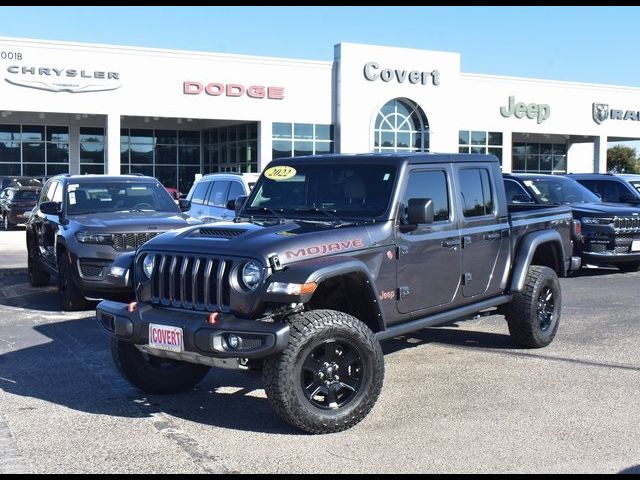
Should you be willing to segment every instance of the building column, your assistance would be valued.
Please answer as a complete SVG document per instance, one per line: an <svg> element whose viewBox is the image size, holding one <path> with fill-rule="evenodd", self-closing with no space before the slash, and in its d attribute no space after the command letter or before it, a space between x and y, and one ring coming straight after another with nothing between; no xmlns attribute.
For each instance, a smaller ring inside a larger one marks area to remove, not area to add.
<svg viewBox="0 0 640 480"><path fill-rule="evenodd" d="M121 175L121 164L120 147L121 142L120 137L121 121L119 113L111 113L107 114L106 131L106 150L105 154L106 160L106 164L105 173L109 175Z"/></svg>
<svg viewBox="0 0 640 480"><path fill-rule="evenodd" d="M593 173L607 173L607 136L599 136L594 138L594 160Z"/></svg>
<svg viewBox="0 0 640 480"><path fill-rule="evenodd" d="M503 144L502 153L502 173L512 173L512 153L513 149L512 144L512 132L503 132L503 139L502 146Z"/></svg>
<svg viewBox="0 0 640 480"><path fill-rule="evenodd" d="M260 121L258 124L258 169L260 173L273 158L272 141L272 121Z"/></svg>
<svg viewBox="0 0 640 480"><path fill-rule="evenodd" d="M80 156L79 133L80 125L69 124L69 173L72 175L80 175Z"/></svg>

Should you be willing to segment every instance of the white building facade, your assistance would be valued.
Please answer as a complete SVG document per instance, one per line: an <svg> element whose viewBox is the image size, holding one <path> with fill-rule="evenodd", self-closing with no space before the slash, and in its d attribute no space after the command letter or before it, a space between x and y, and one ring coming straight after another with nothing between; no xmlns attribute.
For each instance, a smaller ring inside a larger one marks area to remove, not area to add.
<svg viewBox="0 0 640 480"><path fill-rule="evenodd" d="M0 83L0 175L50 176L61 173L139 173L155 176L166 185L187 191L197 173L261 171L273 158L330 152L415 151L493 153L501 159L504 172L605 172L607 142L640 140L640 89L636 88L461 73L460 54L343 43L335 46L333 62L326 62L4 38L0 38L0 71L4 81Z"/></svg>

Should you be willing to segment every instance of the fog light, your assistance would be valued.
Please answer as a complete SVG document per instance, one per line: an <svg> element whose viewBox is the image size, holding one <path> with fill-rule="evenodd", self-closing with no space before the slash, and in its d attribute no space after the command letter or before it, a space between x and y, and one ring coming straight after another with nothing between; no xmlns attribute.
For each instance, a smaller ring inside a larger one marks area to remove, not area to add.
<svg viewBox="0 0 640 480"><path fill-rule="evenodd" d="M232 349L237 349L240 345L240 339L237 335L233 334L228 334L227 337L226 342L229 348Z"/></svg>
<svg viewBox="0 0 640 480"><path fill-rule="evenodd" d="M127 273L128 268L112 266L109 270L109 276L120 278L125 276Z"/></svg>

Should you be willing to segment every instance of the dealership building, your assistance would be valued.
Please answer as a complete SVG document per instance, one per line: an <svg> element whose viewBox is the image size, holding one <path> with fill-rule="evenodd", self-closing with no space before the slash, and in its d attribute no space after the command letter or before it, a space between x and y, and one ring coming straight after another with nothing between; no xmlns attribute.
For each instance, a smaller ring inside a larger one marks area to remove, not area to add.
<svg viewBox="0 0 640 480"><path fill-rule="evenodd" d="M19 39L0 37L0 71L4 81L0 82L0 175L50 176L61 173L140 173L155 176L166 185L186 191L196 175L214 172L257 172L275 158L309 154L414 151L490 153L499 156L504 172L605 172L607 143L640 139L640 88L464 73L460 69L460 54L453 53L345 43L335 45L333 62Z"/></svg>

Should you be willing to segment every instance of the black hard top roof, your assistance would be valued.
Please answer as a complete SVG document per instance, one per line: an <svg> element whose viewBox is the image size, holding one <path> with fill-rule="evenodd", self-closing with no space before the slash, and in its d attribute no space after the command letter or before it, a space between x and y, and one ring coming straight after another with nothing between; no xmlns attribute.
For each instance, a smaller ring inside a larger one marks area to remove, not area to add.
<svg viewBox="0 0 640 480"><path fill-rule="evenodd" d="M496 156L481 154L463 154L455 153L451 154L441 153L408 153L377 153L355 154L330 154L303 156L288 158L274 159L270 165L293 165L301 163L322 163L335 161L342 163L390 163L399 166L406 163L411 164L422 164L456 162L499 162Z"/></svg>

